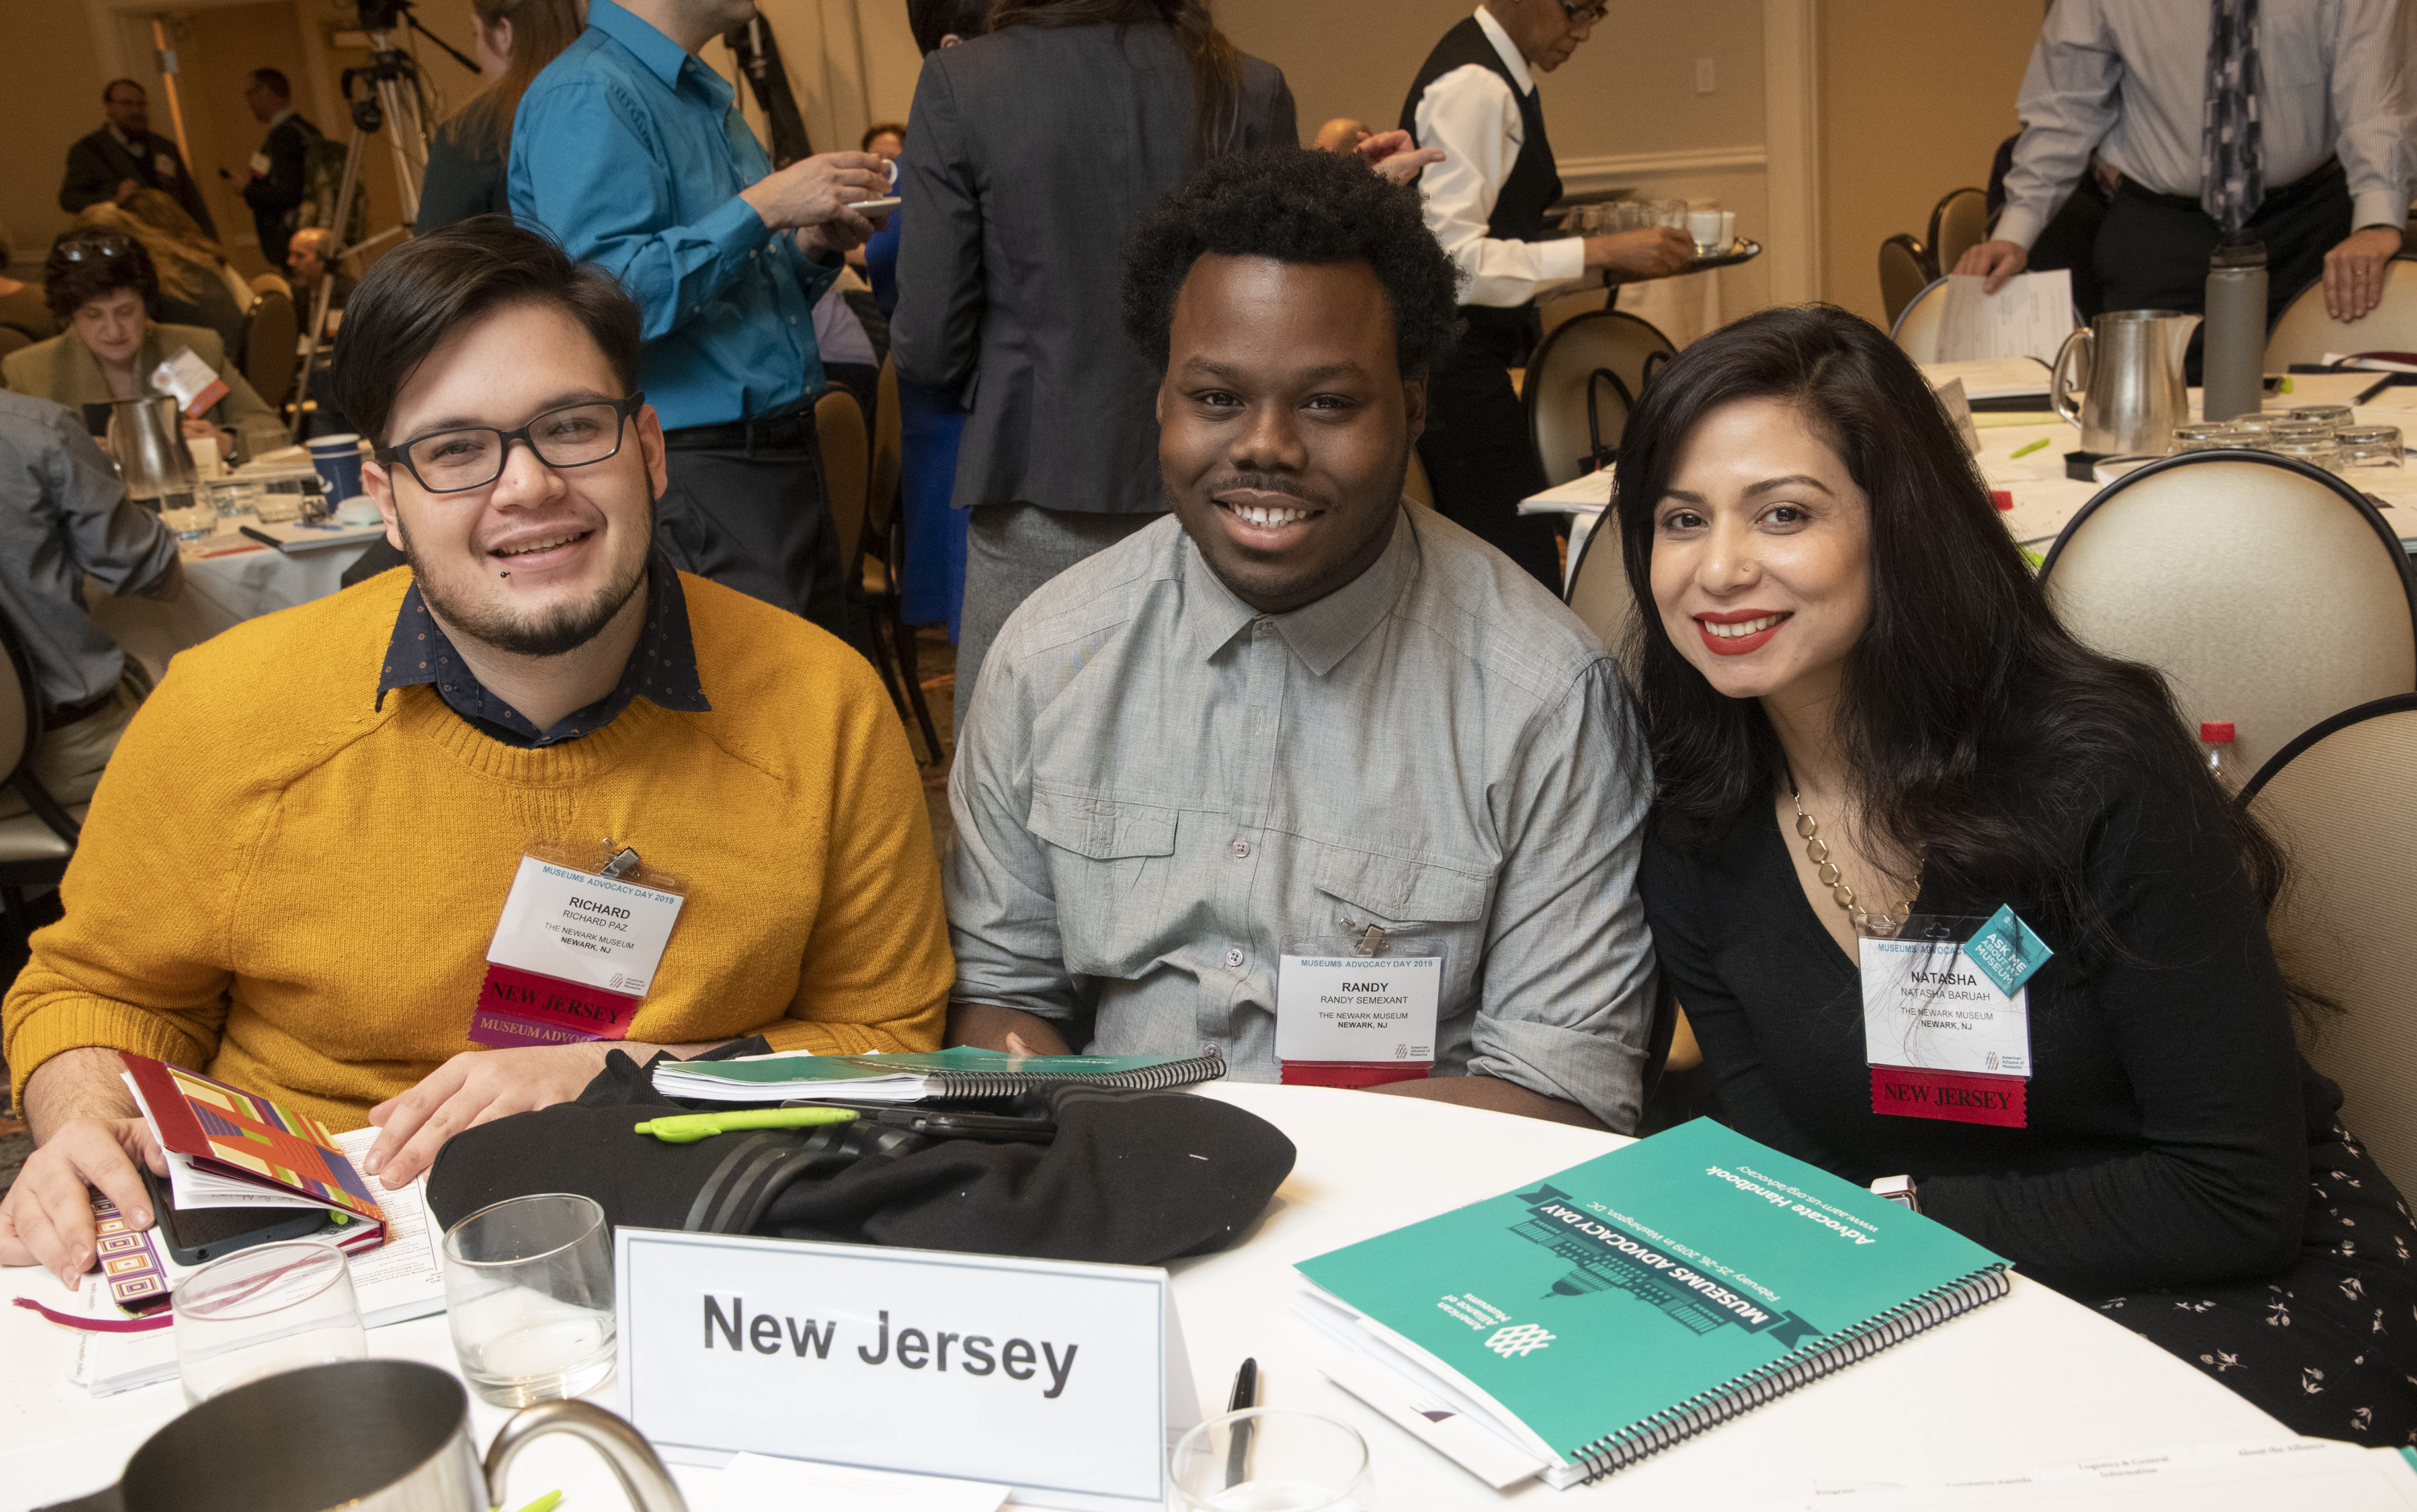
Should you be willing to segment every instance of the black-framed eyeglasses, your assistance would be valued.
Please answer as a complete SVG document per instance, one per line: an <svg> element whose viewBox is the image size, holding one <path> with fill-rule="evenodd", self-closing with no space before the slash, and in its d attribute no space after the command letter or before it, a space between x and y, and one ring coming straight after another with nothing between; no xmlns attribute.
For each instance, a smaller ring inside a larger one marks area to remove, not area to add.
<svg viewBox="0 0 2417 1512"><path fill-rule="evenodd" d="M1569 21L1575 24L1594 25L1602 23L1607 15L1608 6L1603 3L1580 3L1576 0L1559 0L1560 6Z"/></svg>
<svg viewBox="0 0 2417 1512"><path fill-rule="evenodd" d="M479 427L442 430L412 438L394 447L375 447L372 454L381 463L402 462L426 492L449 493L481 488L501 477L513 441L524 442L542 463L561 470L609 461L620 448L626 422L646 401L642 391L619 400L587 401L549 409L514 431Z"/></svg>

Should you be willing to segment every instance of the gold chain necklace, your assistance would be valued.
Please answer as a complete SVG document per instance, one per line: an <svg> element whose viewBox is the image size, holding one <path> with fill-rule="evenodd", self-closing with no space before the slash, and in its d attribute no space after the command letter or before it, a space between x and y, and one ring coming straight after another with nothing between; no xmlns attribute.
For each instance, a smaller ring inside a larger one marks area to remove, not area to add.
<svg viewBox="0 0 2417 1512"><path fill-rule="evenodd" d="M1804 841L1806 855L1817 866L1819 881L1831 889L1833 900L1847 912L1851 921L1860 930L1874 915L1857 903L1853 888L1844 881L1840 869L1829 860L1829 848L1818 837L1819 824L1803 809L1800 795L1791 785L1791 797L1796 812L1796 831ZM1882 911L1877 916L1885 923L1901 927L1910 915L1910 899L1900 901L1893 911Z"/></svg>

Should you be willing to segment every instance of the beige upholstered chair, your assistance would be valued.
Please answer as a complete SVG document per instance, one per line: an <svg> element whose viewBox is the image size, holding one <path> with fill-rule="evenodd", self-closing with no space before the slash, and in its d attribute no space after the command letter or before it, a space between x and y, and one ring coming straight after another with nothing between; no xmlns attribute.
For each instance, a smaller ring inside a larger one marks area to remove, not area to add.
<svg viewBox="0 0 2417 1512"><path fill-rule="evenodd" d="M2279 960L2290 978L2343 1008L2303 1030L2303 1043L2312 1066L2344 1087L2344 1123L2402 1191L2417 1190L2417 980L2406 970L2409 943L2417 937L2417 697L2405 694L2345 711L2304 733L2268 764L2243 793L2252 811L2290 851L2291 878L2269 923Z"/></svg>
<svg viewBox="0 0 2417 1512"><path fill-rule="evenodd" d="M42 729L42 711L30 660L13 626L0 618L0 764L5 764L6 784L29 805L29 812L0 819L0 901L11 930L21 937L29 930L24 904L26 888L56 885L72 854L87 805L63 809L53 800L28 766Z"/></svg>
<svg viewBox="0 0 2417 1512"><path fill-rule="evenodd" d="M1597 288L1583 290L1546 300L1540 308L1540 340L1572 319L1611 308L1610 290Z"/></svg>
<svg viewBox="0 0 2417 1512"><path fill-rule="evenodd" d="M1432 507L1434 504L1432 485L1419 454L1414 446L1409 451L1403 491L1406 496L1418 503Z"/></svg>
<svg viewBox="0 0 2417 1512"><path fill-rule="evenodd" d="M827 505L835 527L843 563L853 562L864 524L871 467L870 447L863 415L852 394L834 385L816 401L813 412L820 450Z"/></svg>
<svg viewBox="0 0 2417 1512"><path fill-rule="evenodd" d="M885 357L877 381L869 489L864 501L861 536L848 539L843 570L859 572L874 660L903 720L911 712L935 764L942 755L935 724L922 690L913 630L903 619L901 587L905 541L902 517L903 427L895 363ZM855 539L861 539L861 564L859 567Z"/></svg>
<svg viewBox="0 0 2417 1512"><path fill-rule="evenodd" d="M2373 699L2417 690L2417 611L2412 611L2409 566L2395 536L2362 496L2334 476L2300 463L2258 453L2204 452L2177 456L2130 473L2103 491L2068 524L2040 568L2043 585L2064 624L2082 641L2108 654L2149 664L2166 675L2186 721L2233 721L2236 758L2251 772L2319 720Z"/></svg>
<svg viewBox="0 0 2417 1512"><path fill-rule="evenodd" d="M2417 261L2402 258L2386 265L2383 297L2376 309L2358 321L2346 324L2333 321L2325 310L2321 282L2313 283L2293 300L2269 336L2264 370L2282 373L2292 363L2319 364L2329 353L2346 355L2379 352L2417 353Z"/></svg>
<svg viewBox="0 0 2417 1512"><path fill-rule="evenodd" d="M1878 254L1878 274L1885 315L1893 326L1908 305L1933 280L1921 241L1909 234L1900 233L1882 241Z"/></svg>
<svg viewBox="0 0 2417 1512"><path fill-rule="evenodd" d="M271 409L281 408L292 394L297 370L298 317L291 296L273 288L263 288L244 318L244 347L242 364L245 378Z"/></svg>
<svg viewBox="0 0 2417 1512"><path fill-rule="evenodd" d="M1618 517L1607 508L1589 534L1571 576L1566 599L1568 606L1598 637L1634 679L1641 648L1639 609L1626 575Z"/></svg>
<svg viewBox="0 0 2417 1512"><path fill-rule="evenodd" d="M1927 230L1933 277L1950 274L1966 250L1986 239L1990 222L1985 193L1980 189L1965 188L1948 192L1933 209Z"/></svg>
<svg viewBox="0 0 2417 1512"><path fill-rule="evenodd" d="M1917 363L1939 361L1938 354L1939 330L1943 315L1947 284L1945 279L1938 279L1919 289L1893 319L1891 333L1893 340Z"/></svg>
<svg viewBox="0 0 2417 1512"><path fill-rule="evenodd" d="M1603 310L1568 320L1539 344L1528 366L1523 392L1531 439L1549 486L1564 483L1589 470L1594 447L1617 448L1630 410L1655 371L1677 353L1675 346L1658 329L1632 313Z"/></svg>
<svg viewBox="0 0 2417 1512"><path fill-rule="evenodd" d="M281 273L271 271L253 276L249 281L251 289L256 295L273 292L282 295L291 302L293 295L293 290L289 280Z"/></svg>

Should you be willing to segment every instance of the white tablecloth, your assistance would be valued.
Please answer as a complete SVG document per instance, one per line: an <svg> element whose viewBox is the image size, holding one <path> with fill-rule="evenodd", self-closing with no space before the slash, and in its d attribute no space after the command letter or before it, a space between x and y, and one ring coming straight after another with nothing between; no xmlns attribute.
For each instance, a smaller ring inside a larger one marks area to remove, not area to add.
<svg viewBox="0 0 2417 1512"><path fill-rule="evenodd" d="M174 655L247 619L307 602L338 592L342 573L367 550L363 545L336 546L292 554L254 543L249 550L232 546L241 536L210 537L201 550L188 549L184 562L186 588L175 603L163 603L137 597L113 598L88 580L85 598L95 620L158 679Z"/></svg>
<svg viewBox="0 0 2417 1512"><path fill-rule="evenodd" d="M2283 1427L2204 1375L2093 1312L2019 1278L2012 1294L1595 1486L1559 1494L1535 1482L1498 1494L1325 1381L1304 1361L1312 1340L1287 1311L1296 1262L1539 1178L1627 1142L1619 1137L1427 1101L1324 1089L1216 1083L1204 1091L1274 1121L1299 1146L1299 1162L1261 1221L1236 1248L1170 1266L1200 1399L1212 1412L1227 1399L1235 1368L1246 1354L1260 1362L1263 1403L1324 1411L1356 1426L1371 1445L1380 1509L1596 1506L1628 1512L1691 1512L1851 1484L1916 1483L2197 1444L2286 1440ZM0 1512L16 1512L106 1485L144 1436L182 1408L174 1383L96 1402L59 1380L69 1339L28 1311L0 1307ZM566 1489L575 1512L606 1512L626 1505L609 1474L583 1449L555 1439L537 1444L519 1461L502 1504L516 1507L552 1488ZM453 1367L443 1317L372 1331L372 1353ZM12 1293L44 1298L57 1288L42 1272L19 1269L0 1277ZM677 1469L695 1512L709 1512L714 1472ZM474 1429L482 1446L508 1414L474 1402Z"/></svg>

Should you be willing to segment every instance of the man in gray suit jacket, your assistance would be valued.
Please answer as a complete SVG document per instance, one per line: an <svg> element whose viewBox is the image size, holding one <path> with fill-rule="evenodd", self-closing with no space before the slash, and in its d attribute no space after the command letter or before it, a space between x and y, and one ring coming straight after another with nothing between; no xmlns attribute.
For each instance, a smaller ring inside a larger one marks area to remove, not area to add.
<svg viewBox="0 0 2417 1512"><path fill-rule="evenodd" d="M1193 60L1169 17L1197 7L1199 1L1001 0L989 34L927 56L916 94L899 191L913 210L903 230L891 350L903 379L956 391L971 412L962 438L952 505L972 510L955 703L961 726L987 645L1009 613L1039 584L1163 513L1154 405L1159 375L1121 330L1119 301L1124 247L1143 216L1198 166ZM1242 55L1231 105L1218 113L1209 154L1298 142L1292 96L1275 66ZM1131 24L1069 22L1129 12ZM1199 45L1206 16L1183 33Z"/></svg>

